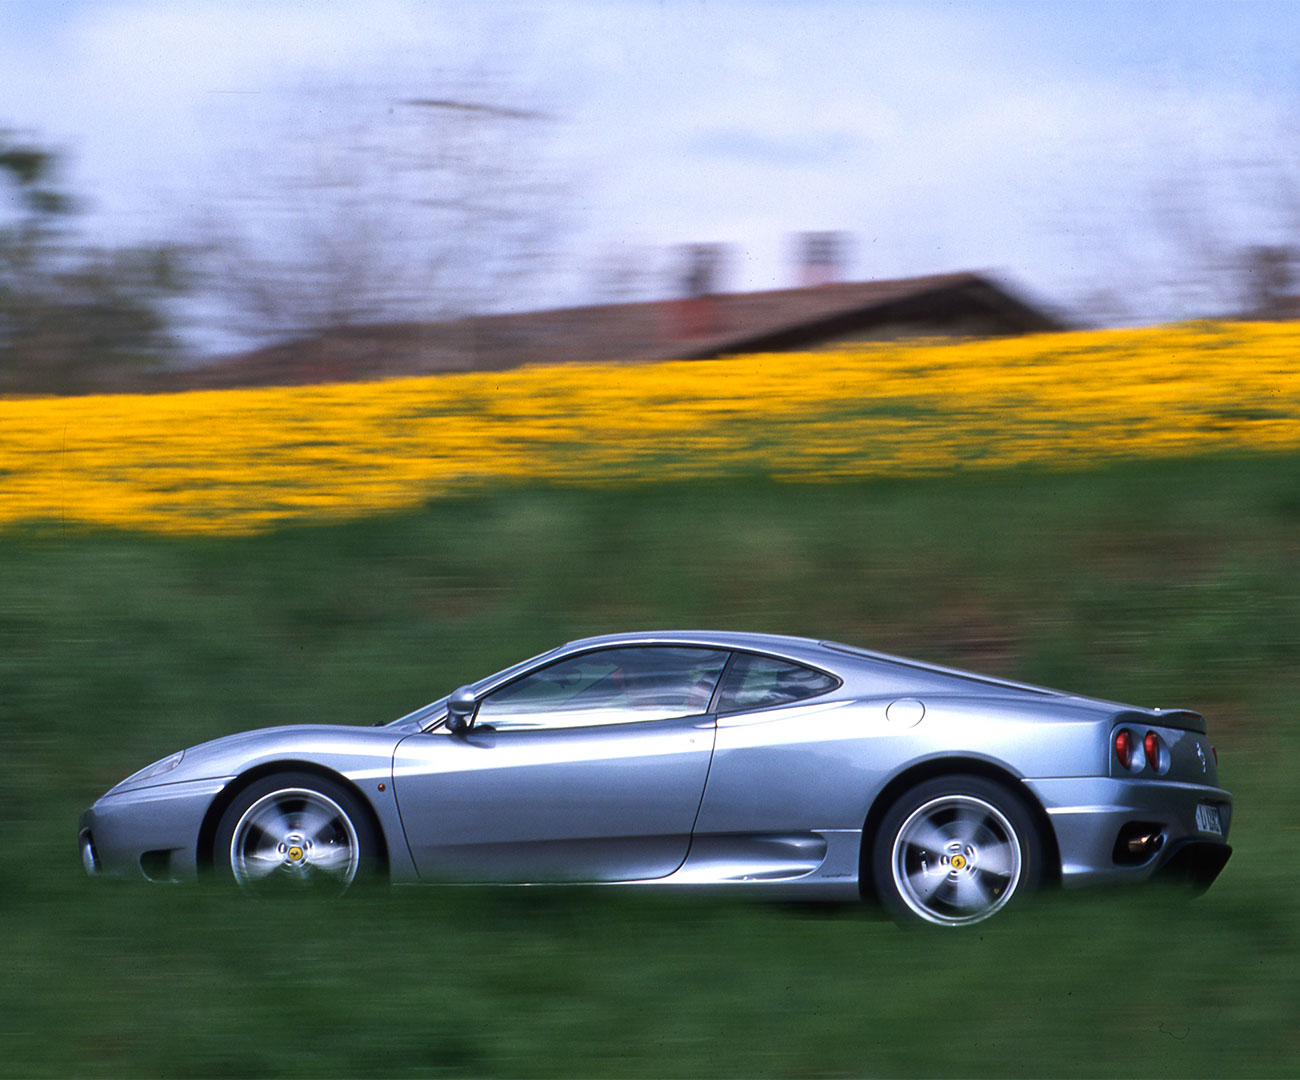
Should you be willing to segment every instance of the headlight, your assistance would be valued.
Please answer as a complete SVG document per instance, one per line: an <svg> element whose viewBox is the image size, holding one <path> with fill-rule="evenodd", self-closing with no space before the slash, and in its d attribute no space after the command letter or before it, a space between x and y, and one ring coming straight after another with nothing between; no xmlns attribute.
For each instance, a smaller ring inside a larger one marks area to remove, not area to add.
<svg viewBox="0 0 1300 1080"><path fill-rule="evenodd" d="M174 770L180 763L184 755L183 749L166 758L160 760L132 775L117 786L121 786L153 779Z"/></svg>

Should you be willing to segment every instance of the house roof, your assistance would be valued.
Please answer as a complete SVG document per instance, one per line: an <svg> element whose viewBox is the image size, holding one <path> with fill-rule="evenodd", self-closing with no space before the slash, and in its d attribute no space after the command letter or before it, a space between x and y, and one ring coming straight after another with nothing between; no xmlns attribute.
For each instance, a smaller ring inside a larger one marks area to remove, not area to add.
<svg viewBox="0 0 1300 1080"><path fill-rule="evenodd" d="M496 370L526 365L574 362L636 362L705 358L739 353L813 348L840 340L903 333L1004 335L1062 329L1062 324L982 273L954 274L716 295L694 299L614 304L474 317L439 323L391 323L346 328L318 337L269 346L178 375L190 387L303 383L337 379L359 379L451 371Z"/></svg>

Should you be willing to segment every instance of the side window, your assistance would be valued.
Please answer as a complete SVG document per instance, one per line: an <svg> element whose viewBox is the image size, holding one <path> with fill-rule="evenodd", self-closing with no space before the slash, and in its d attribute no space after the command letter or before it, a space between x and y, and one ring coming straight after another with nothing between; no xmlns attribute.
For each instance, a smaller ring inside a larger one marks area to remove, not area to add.
<svg viewBox="0 0 1300 1080"><path fill-rule="evenodd" d="M683 717L706 711L728 655L725 651L686 647L646 646L605 649L564 659L503 686L486 697L478 708L477 723L501 730L583 727Z"/></svg>
<svg viewBox="0 0 1300 1080"><path fill-rule="evenodd" d="M840 682L832 676L791 662L753 654L737 653L727 673L718 704L718 713L754 710L793 702L826 693L838 686Z"/></svg>

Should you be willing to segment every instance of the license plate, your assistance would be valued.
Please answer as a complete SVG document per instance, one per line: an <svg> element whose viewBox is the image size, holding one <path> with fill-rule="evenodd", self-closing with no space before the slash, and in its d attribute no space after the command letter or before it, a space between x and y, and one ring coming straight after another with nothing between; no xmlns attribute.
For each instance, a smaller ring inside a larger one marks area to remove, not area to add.
<svg viewBox="0 0 1300 1080"><path fill-rule="evenodd" d="M1222 832L1218 807L1211 804L1202 803L1197 806L1195 814L1196 825L1199 831L1218 836L1222 836Z"/></svg>

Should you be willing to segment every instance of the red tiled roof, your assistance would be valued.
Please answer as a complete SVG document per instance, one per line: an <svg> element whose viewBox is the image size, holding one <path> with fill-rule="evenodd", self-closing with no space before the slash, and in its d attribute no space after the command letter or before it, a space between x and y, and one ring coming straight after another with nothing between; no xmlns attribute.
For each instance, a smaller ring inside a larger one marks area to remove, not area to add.
<svg viewBox="0 0 1300 1080"><path fill-rule="evenodd" d="M609 361L632 362L715 356L738 352L805 348L879 327L906 325L944 334L974 312L992 328L986 332L1010 334L1061 328L1051 317L1021 301L987 277L971 272L911 278L717 295L699 299L615 304L467 318L443 323L397 323L345 328L319 337L270 346L175 376L187 386L212 386L297 383L463 370L495 370L532 364Z"/></svg>

